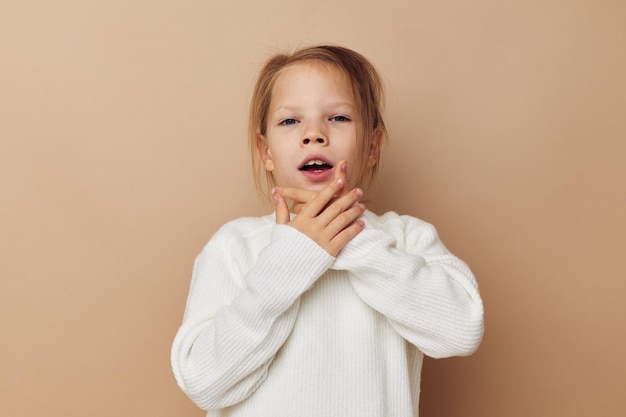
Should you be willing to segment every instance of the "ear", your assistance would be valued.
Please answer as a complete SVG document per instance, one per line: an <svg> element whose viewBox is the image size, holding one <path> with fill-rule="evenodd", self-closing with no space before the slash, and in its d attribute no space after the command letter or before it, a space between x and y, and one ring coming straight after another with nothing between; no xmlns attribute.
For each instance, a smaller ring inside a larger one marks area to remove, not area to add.
<svg viewBox="0 0 626 417"><path fill-rule="evenodd" d="M268 142L266 137L260 133L257 133L256 142L256 146L266 171L270 172L274 170L274 165L269 147Z"/></svg>
<svg viewBox="0 0 626 417"><path fill-rule="evenodd" d="M367 162L367 167L373 167L378 161L380 154L380 149L382 141L382 131L376 128L372 134L372 140L370 144L370 147Z"/></svg>

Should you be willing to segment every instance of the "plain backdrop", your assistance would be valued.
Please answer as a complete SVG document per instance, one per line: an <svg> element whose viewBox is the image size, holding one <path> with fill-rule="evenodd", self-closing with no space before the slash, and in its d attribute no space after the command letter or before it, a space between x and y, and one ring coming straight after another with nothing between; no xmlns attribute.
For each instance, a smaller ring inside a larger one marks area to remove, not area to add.
<svg viewBox="0 0 626 417"><path fill-rule="evenodd" d="M254 193L246 141L247 106L258 67L272 53L323 42L349 46L373 60L388 86L386 118L392 139L384 150L379 180L367 194L369 209L410 214L435 224L448 248L470 264L477 277L486 308L486 334L479 351L471 357L426 361L423 377L421 409L422 417L622 416L626 415L626 317L624 257L626 234L626 3L622 0L523 1L343 0L192 1L138 0L26 0L0 3L0 415L9 417L126 416L192 417L204 415L177 388L169 366L170 345L182 318L194 258L216 229L231 218L271 212Z"/></svg>

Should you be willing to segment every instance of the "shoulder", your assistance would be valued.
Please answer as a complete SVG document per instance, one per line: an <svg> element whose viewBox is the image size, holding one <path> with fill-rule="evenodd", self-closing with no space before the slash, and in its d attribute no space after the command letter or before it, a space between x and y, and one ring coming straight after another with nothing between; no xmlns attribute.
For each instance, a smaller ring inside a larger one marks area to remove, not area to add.
<svg viewBox="0 0 626 417"><path fill-rule="evenodd" d="M372 227L389 231L396 230L403 230L405 231L417 229L424 229L422 230L434 229L434 226L418 218L408 215L402 215L392 211L387 212L381 215L378 215L370 211L366 211L363 217L366 224Z"/></svg>
<svg viewBox="0 0 626 417"><path fill-rule="evenodd" d="M204 249L213 248L218 247L222 249L235 248L240 248L266 243L272 227L275 226L274 215L268 215L260 217L243 217L232 220L221 226L214 234L206 245Z"/></svg>
<svg viewBox="0 0 626 417"><path fill-rule="evenodd" d="M273 214L260 217L243 217L232 220L226 223L219 228L215 235L234 236L247 236L256 234L261 229L270 227L275 223Z"/></svg>

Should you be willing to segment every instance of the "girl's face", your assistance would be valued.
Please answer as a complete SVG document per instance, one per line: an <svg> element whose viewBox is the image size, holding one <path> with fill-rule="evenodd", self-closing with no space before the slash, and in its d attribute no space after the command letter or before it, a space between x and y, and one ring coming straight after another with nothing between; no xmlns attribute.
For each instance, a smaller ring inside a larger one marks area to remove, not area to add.
<svg viewBox="0 0 626 417"><path fill-rule="evenodd" d="M296 187L318 192L334 179L333 169L342 159L347 161L348 186L353 188L360 167L356 166L360 149L357 134L357 128L361 123L351 86L346 76L333 66L321 62L312 61L296 63L282 70L275 82L267 120L266 134L257 136L257 145L262 157L265 169L272 173L278 185L284 187Z"/></svg>

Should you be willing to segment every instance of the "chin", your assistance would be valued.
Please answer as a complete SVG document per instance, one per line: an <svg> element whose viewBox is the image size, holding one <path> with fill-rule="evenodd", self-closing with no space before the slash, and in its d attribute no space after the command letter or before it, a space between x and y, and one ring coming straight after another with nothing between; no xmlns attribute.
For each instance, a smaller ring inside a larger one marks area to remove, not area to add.
<svg viewBox="0 0 626 417"><path fill-rule="evenodd" d="M305 187L302 187L310 191L319 192L323 190L328 184L326 183L318 183L310 185L309 185Z"/></svg>

